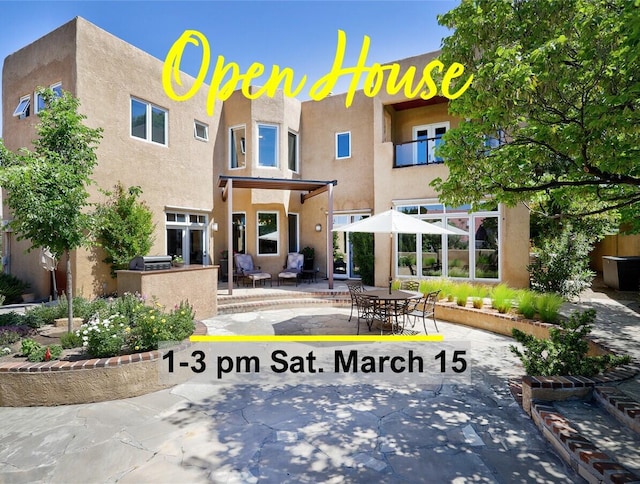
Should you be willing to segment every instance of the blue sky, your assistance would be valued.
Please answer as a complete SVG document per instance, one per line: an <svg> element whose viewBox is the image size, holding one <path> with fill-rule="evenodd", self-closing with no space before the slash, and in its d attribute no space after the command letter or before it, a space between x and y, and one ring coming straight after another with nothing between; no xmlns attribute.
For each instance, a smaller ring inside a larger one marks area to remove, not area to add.
<svg viewBox="0 0 640 484"><path fill-rule="evenodd" d="M365 34L372 39L366 64L387 62L438 49L442 39L450 32L437 24L436 16L451 9L460 2L443 0L421 1L187 1L76 1L0 1L0 58L4 58L77 16L81 16L103 29L158 58L163 60L171 46L184 30L193 29L202 32L209 41L213 60L220 54L228 61L235 61L244 71L253 61L265 64L267 74L273 64L294 68L297 79L306 73L311 83L329 71L334 57L338 30L346 31L347 38L345 65L355 65ZM194 76L199 66L195 62L182 69ZM347 77L335 89L343 93L349 87Z"/></svg>

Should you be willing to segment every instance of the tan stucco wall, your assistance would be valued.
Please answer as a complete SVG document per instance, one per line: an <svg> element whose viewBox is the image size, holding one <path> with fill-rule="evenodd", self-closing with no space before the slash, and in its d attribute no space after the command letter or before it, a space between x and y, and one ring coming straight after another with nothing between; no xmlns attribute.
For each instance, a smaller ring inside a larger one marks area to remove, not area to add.
<svg viewBox="0 0 640 484"><path fill-rule="evenodd" d="M62 81L62 87L81 100L80 111L87 116L86 125L104 128L103 138L97 151L98 162L93 175L94 184L88 188L93 201L103 201L107 198L99 193L99 189L111 189L119 180L126 186L140 186L143 191L142 198L151 208L156 226L156 235L151 254L166 254L165 213L167 208L212 216L214 175L212 160L222 103L217 102L212 118L206 112L207 89L202 89L190 100L178 103L170 100L165 94L160 81L163 62L101 29L81 18L77 18L6 59L3 74L3 99L10 99L3 105L5 142L10 149L15 149L34 137L33 126L38 117L20 120L11 117L13 93L32 90L38 85ZM168 143L165 147L130 136L130 101L132 96L168 110ZM109 276L108 269L95 249L78 251L74 280L74 293L90 297L103 294L103 283L107 282L107 292L115 291L116 281ZM15 275L37 274L38 261L26 260L11 267ZM194 138L194 119L209 125L209 142L200 141ZM39 296L45 296L49 290L47 274L42 270L42 277L33 283ZM14 246L11 251L15 255L22 247ZM182 78L188 84L189 80L186 76Z"/></svg>
<svg viewBox="0 0 640 484"><path fill-rule="evenodd" d="M75 93L76 87L75 57L76 49L76 31L74 23L70 22L53 31L46 36L46 40L39 40L10 55L4 60L2 78L2 109L3 129L2 136L5 146L12 152L24 147L32 150L32 141L35 137L35 127L40 119L34 111L34 94L36 89L61 82L64 89ZM32 291L38 296L48 296L50 287L50 274L41 269L39 261L39 250L26 254L31 245L30 241L18 241L15 233L5 235L3 242L5 256L10 249L9 265L11 273L29 283ZM23 95L31 95L30 115L23 119L11 116ZM11 215L7 208L3 205L3 219L10 219Z"/></svg>
<svg viewBox="0 0 640 484"><path fill-rule="evenodd" d="M173 268L169 270L147 271L117 271L117 283L118 295L121 296L125 293L136 293L155 298L159 304L170 310L183 301L188 301L194 309L196 319L204 319L217 315L217 292L218 266L185 266L181 268Z"/></svg>
<svg viewBox="0 0 640 484"><path fill-rule="evenodd" d="M501 206L501 211L502 235L500 243L501 249L501 259L502 281L513 287L520 288L529 288L529 275L526 269L529 263L529 252L530 248L529 241L530 234L529 229L530 225L529 221L530 217L529 211L522 203L512 208Z"/></svg>
<svg viewBox="0 0 640 484"><path fill-rule="evenodd" d="M598 272L603 272L603 265L602 256L640 256L640 235L611 235L606 237L596 245L591 255L591 267Z"/></svg>
<svg viewBox="0 0 640 484"><path fill-rule="evenodd" d="M27 374L6 372L0 375L0 406L49 406L86 403L121 399L141 395L166 388L169 384L160 384L158 370L160 364L156 361L141 361L111 368L98 368L85 370L40 372Z"/></svg>

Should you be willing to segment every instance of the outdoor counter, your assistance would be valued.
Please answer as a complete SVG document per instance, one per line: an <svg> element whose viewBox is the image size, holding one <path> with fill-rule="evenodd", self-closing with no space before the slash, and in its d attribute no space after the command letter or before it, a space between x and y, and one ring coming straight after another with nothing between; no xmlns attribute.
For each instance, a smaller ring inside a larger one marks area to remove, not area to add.
<svg viewBox="0 0 640 484"><path fill-rule="evenodd" d="M124 270L117 271L117 288L119 297L126 292L133 293L138 293L149 298L154 297L158 302L169 310L182 301L188 301L194 309L196 319L203 319L217 315L217 283L219 266L186 265L165 270L142 271Z"/></svg>

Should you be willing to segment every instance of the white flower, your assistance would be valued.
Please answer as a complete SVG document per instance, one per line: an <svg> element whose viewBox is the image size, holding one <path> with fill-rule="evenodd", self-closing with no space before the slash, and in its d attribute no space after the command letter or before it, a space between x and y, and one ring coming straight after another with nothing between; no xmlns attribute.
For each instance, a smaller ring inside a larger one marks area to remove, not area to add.
<svg viewBox="0 0 640 484"><path fill-rule="evenodd" d="M88 345L88 341L84 341L83 343L83 347L89 346Z"/></svg>

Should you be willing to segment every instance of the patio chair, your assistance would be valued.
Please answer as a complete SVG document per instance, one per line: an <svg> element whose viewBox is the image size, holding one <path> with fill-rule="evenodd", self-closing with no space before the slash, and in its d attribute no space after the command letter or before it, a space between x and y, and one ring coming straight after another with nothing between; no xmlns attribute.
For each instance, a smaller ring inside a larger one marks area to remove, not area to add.
<svg viewBox="0 0 640 484"><path fill-rule="evenodd" d="M234 254L234 258L236 267L236 271L238 278L238 282L243 279L252 274L258 274L262 272L259 266L254 266L253 257L249 254Z"/></svg>
<svg viewBox="0 0 640 484"><path fill-rule="evenodd" d="M348 321L351 321L354 308L357 308L357 304L355 295L364 292L364 287L361 280L355 280L351 281L345 281L350 294L351 300L351 309L350 316Z"/></svg>
<svg viewBox="0 0 640 484"><path fill-rule="evenodd" d="M278 284L287 280L295 279L296 287L300 277L302 273L304 261L304 255L300 253L289 253L287 256L287 261L283 271L278 274Z"/></svg>
<svg viewBox="0 0 640 484"><path fill-rule="evenodd" d="M357 310L357 334L359 334L359 330L360 324L361 319L365 321L368 327L369 331L371 331L374 315L374 303L371 298L365 295L363 290L362 292L354 292L354 298Z"/></svg>
<svg viewBox="0 0 640 484"><path fill-rule="evenodd" d="M373 309L373 318L379 322L381 336L385 331L389 331L393 334L403 334L405 327L405 323L407 316L407 312L410 299L402 299L404 300L390 301L382 301L374 302Z"/></svg>
<svg viewBox="0 0 640 484"><path fill-rule="evenodd" d="M414 327L417 319L422 319L425 334L428 334L426 327L426 321L429 317L433 320L436 331L439 333L435 316L435 307L440 291L438 290L426 294L421 298L417 300L413 307L409 307L407 311L407 316L411 322L413 328Z"/></svg>

